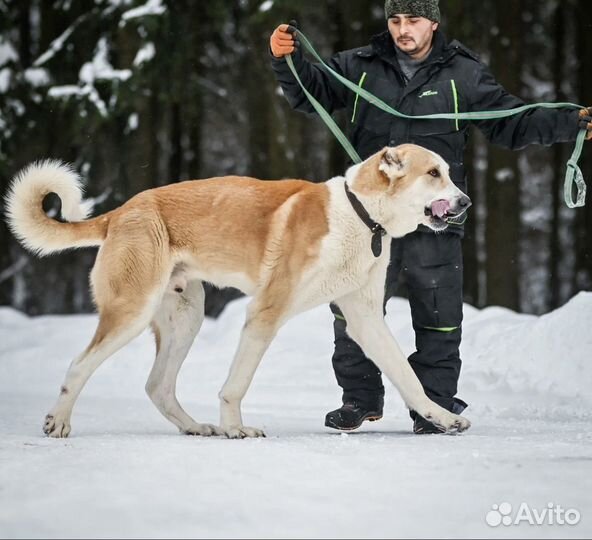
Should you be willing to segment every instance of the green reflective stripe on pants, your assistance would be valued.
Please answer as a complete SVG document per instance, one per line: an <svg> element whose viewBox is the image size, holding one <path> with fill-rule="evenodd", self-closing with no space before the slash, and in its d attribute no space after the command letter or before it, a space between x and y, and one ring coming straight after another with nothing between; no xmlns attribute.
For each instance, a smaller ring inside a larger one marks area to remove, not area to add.
<svg viewBox="0 0 592 540"><path fill-rule="evenodd" d="M360 96L358 95L360 94L356 94L355 102L354 103L353 112L351 120L351 123L354 123L356 114L358 101ZM358 85L360 88L362 87L366 77L367 73L365 72L364 72L361 77L359 82Z"/></svg>
<svg viewBox="0 0 592 540"><path fill-rule="evenodd" d="M451 81L452 90L454 101L454 111L455 115L458 115L459 111L458 95L456 86L455 81L453 78ZM458 116L455 120L455 124L457 132L459 129L459 121Z"/></svg>
<svg viewBox="0 0 592 540"><path fill-rule="evenodd" d="M459 329L459 327L444 327L440 328L434 327L423 327L423 329L428 330L446 333L454 332L454 331Z"/></svg>
<svg viewBox="0 0 592 540"><path fill-rule="evenodd" d="M335 319L345 321L345 317L342 316L337 314L334 314Z"/></svg>

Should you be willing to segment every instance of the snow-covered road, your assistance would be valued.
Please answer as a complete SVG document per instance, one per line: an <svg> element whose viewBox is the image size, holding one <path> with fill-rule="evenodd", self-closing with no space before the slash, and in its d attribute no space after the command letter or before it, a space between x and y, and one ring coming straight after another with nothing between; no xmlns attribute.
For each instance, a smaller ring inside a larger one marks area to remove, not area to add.
<svg viewBox="0 0 592 540"><path fill-rule="evenodd" d="M540 537L583 538L592 535L592 293L581 293L560 310L539 318L492 307L482 311L466 306L463 349L464 365L459 395L472 405L466 412L474 426L462 436L413 436L408 416L395 389L388 387L385 418L350 434L340 434L323 427L324 414L339 404L340 393L331 370L332 335L330 311L324 306L302 315L284 326L259 369L243 407L246 424L265 428L268 438L242 441L181 436L156 410L142 390L155 352L152 337L147 332L103 365L84 390L74 412L70 439L48 440L41 432L42 419L53 403L70 360L88 343L96 323L96 316L51 316L30 319L11 309L0 309L0 538L164 537L312 537ZM179 377L179 401L196 420L217 423L217 392L224 381L244 316L245 299L232 303L218 320L207 320ZM407 302L397 298L389 303L388 322L406 353L414 345Z"/></svg>

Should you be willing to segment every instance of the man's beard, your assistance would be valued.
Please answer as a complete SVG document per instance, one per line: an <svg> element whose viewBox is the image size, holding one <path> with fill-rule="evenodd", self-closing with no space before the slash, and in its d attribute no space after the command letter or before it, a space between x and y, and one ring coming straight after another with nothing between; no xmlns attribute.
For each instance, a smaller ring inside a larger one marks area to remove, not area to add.
<svg viewBox="0 0 592 540"><path fill-rule="evenodd" d="M401 39L397 40L400 50L408 54L412 54L419 50L419 47L415 40L408 38L404 40ZM413 49L409 50L407 49L402 48L404 47L408 47L413 45Z"/></svg>
<svg viewBox="0 0 592 540"><path fill-rule="evenodd" d="M408 55L412 55L419 51L420 49L416 42L413 40L408 39L410 40L407 40L403 43L399 42L402 40L397 40L397 44L400 50L404 53ZM413 46L413 48L411 49L404 48L402 47L407 47L409 46Z"/></svg>

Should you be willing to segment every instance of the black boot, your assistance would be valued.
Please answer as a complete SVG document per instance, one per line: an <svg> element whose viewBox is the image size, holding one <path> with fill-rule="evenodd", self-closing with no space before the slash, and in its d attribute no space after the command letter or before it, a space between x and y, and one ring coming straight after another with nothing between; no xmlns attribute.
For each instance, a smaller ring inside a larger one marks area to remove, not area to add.
<svg viewBox="0 0 592 540"><path fill-rule="evenodd" d="M332 360L333 366L338 384L343 390L342 402L343 406L327 414L325 420L325 426L335 429L347 431L357 429L365 420L374 421L382 418L384 389L380 371L371 360L366 357L360 347L349 336L346 331L346 323L339 309L335 304L331 304L331 309L334 315L335 349Z"/></svg>
<svg viewBox="0 0 592 540"><path fill-rule="evenodd" d="M383 415L383 401L381 398L380 402L374 404L370 406L355 402L345 402L342 407L328 413L325 419L325 426L335 429L345 431L351 431L360 427L363 422L367 420L373 422L381 419Z"/></svg>
<svg viewBox="0 0 592 540"><path fill-rule="evenodd" d="M413 419L413 433L422 435L427 434L440 434L445 432L444 428L439 427L413 411L412 410L411 415ZM455 414L461 414L468 406L466 403L458 398L453 398L454 400L450 411Z"/></svg>
<svg viewBox="0 0 592 540"><path fill-rule="evenodd" d="M423 417L419 415L415 415L413 426L413 433L422 435L427 434L440 434L446 431L442 428L437 426Z"/></svg>

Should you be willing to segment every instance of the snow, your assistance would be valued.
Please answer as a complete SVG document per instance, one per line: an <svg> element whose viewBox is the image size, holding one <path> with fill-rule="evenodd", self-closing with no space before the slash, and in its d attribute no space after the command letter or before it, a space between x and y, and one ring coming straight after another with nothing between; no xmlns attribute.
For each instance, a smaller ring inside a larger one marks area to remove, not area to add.
<svg viewBox="0 0 592 540"><path fill-rule="evenodd" d="M135 66L139 66L146 62L150 61L154 57L155 53L155 47L152 42L148 42L138 50L134 59L133 64Z"/></svg>
<svg viewBox="0 0 592 540"><path fill-rule="evenodd" d="M510 168L504 168L497 170L495 174L495 177L498 182L505 182L514 179L515 175L514 171Z"/></svg>
<svg viewBox="0 0 592 540"><path fill-rule="evenodd" d="M132 113L128 118L127 127L129 132L137 129L139 124L139 115L136 113Z"/></svg>
<svg viewBox="0 0 592 540"><path fill-rule="evenodd" d="M149 15L161 15L166 11L166 7L163 5L161 0L148 0L144 5L131 9L123 13L121 17L123 21L127 21L135 18L142 17Z"/></svg>
<svg viewBox="0 0 592 540"><path fill-rule="evenodd" d="M30 85L34 87L45 86L49 84L50 80L50 76L47 70L43 68L29 68L24 71L24 78Z"/></svg>
<svg viewBox="0 0 592 540"><path fill-rule="evenodd" d="M66 41L70 36L75 29L75 25L74 25L67 28L62 34L52 41L47 51L46 51L41 55L37 58L33 65L37 67L42 65L52 58L53 58L56 53L60 51Z"/></svg>
<svg viewBox="0 0 592 540"><path fill-rule="evenodd" d="M259 7L259 11L262 12L266 12L273 8L274 2L273 0L265 0Z"/></svg>
<svg viewBox="0 0 592 540"><path fill-rule="evenodd" d="M48 95L53 98L66 98L72 96L81 95L82 88L76 85L62 85L60 86L55 86L51 87L48 91Z"/></svg>
<svg viewBox="0 0 592 540"><path fill-rule="evenodd" d="M131 77L132 73L130 69L118 70L114 69L108 60L108 47L106 38L100 38L95 49L95 54L91 62L86 62L81 68L79 74L80 81L89 85L93 85L95 80L109 80L116 79L124 81Z"/></svg>
<svg viewBox="0 0 592 540"><path fill-rule="evenodd" d="M79 71L79 85L74 85L70 84L50 87L48 91L49 97L57 99L67 99L71 97L78 97L88 99L96 108L99 113L105 118L108 113L108 107L104 100L102 99L94 85L96 80L127 81L132 75L132 71L129 69L118 70L113 68L108 59L108 46L107 39L103 37L98 40L92 60L83 64ZM42 63L39 59L36 64Z"/></svg>
<svg viewBox="0 0 592 540"><path fill-rule="evenodd" d="M6 92L9 88L12 76L12 70L8 68L0 69L0 94Z"/></svg>
<svg viewBox="0 0 592 540"><path fill-rule="evenodd" d="M592 535L592 331L592 293L581 292L560 309L538 318L495 307L479 310L466 305L462 353L464 360L459 396L471 403L466 413L474 427L461 436L414 436L407 413L395 389L388 385L384 419L346 435L323 427L324 413L338 405L341 396L331 369L332 338L331 315L326 305L300 315L283 327L268 352L242 405L246 424L265 428L268 438L242 441L181 436L155 409L142 390L154 355L153 337L146 332L105 363L90 380L74 410L71 438L60 440L43 438L40 427L44 416L53 404L69 361L86 346L98 321L94 315L27 317L10 308L0 308L0 534L1 538L147 537L208 538L495 537L584 538ZM224 381L244 317L246 298L231 303L218 320L207 320L179 376L179 401L199 421L217 423L217 392ZM521 504L542 512L550 504L577 511L582 518L574 525L520 523L490 527L485 520L497 505L510 502L515 513ZM406 354L412 351L414 341L407 301L394 298L389 304L388 323Z"/></svg>
<svg viewBox="0 0 592 540"><path fill-rule="evenodd" d="M89 84L85 84L84 86L70 85L52 86L48 91L48 96L55 99L67 99L74 96L81 97L86 97L97 109L100 114L104 117L106 117L108 113L106 104L100 97L95 87ZM79 113L83 115L84 110Z"/></svg>
<svg viewBox="0 0 592 540"><path fill-rule="evenodd" d="M107 106L100 96L94 85L96 80L111 80L126 81L132 75L132 71L128 69L120 70L115 70L108 60L108 47L106 38L102 38L98 41L92 61L84 63L79 72L79 77L80 85L64 85L51 87L48 91L48 95L53 98L60 99L67 99L70 97L75 96L87 98L96 108L103 117L107 117L108 111Z"/></svg>
<svg viewBox="0 0 592 540"><path fill-rule="evenodd" d="M112 7L114 8L127 7L131 5L132 5L134 0L108 0L108 4Z"/></svg>
<svg viewBox="0 0 592 540"><path fill-rule="evenodd" d="M10 62L14 62L18 61L18 55L16 51L10 42L4 40L4 38L0 35L0 66L4 66L6 64Z"/></svg>

